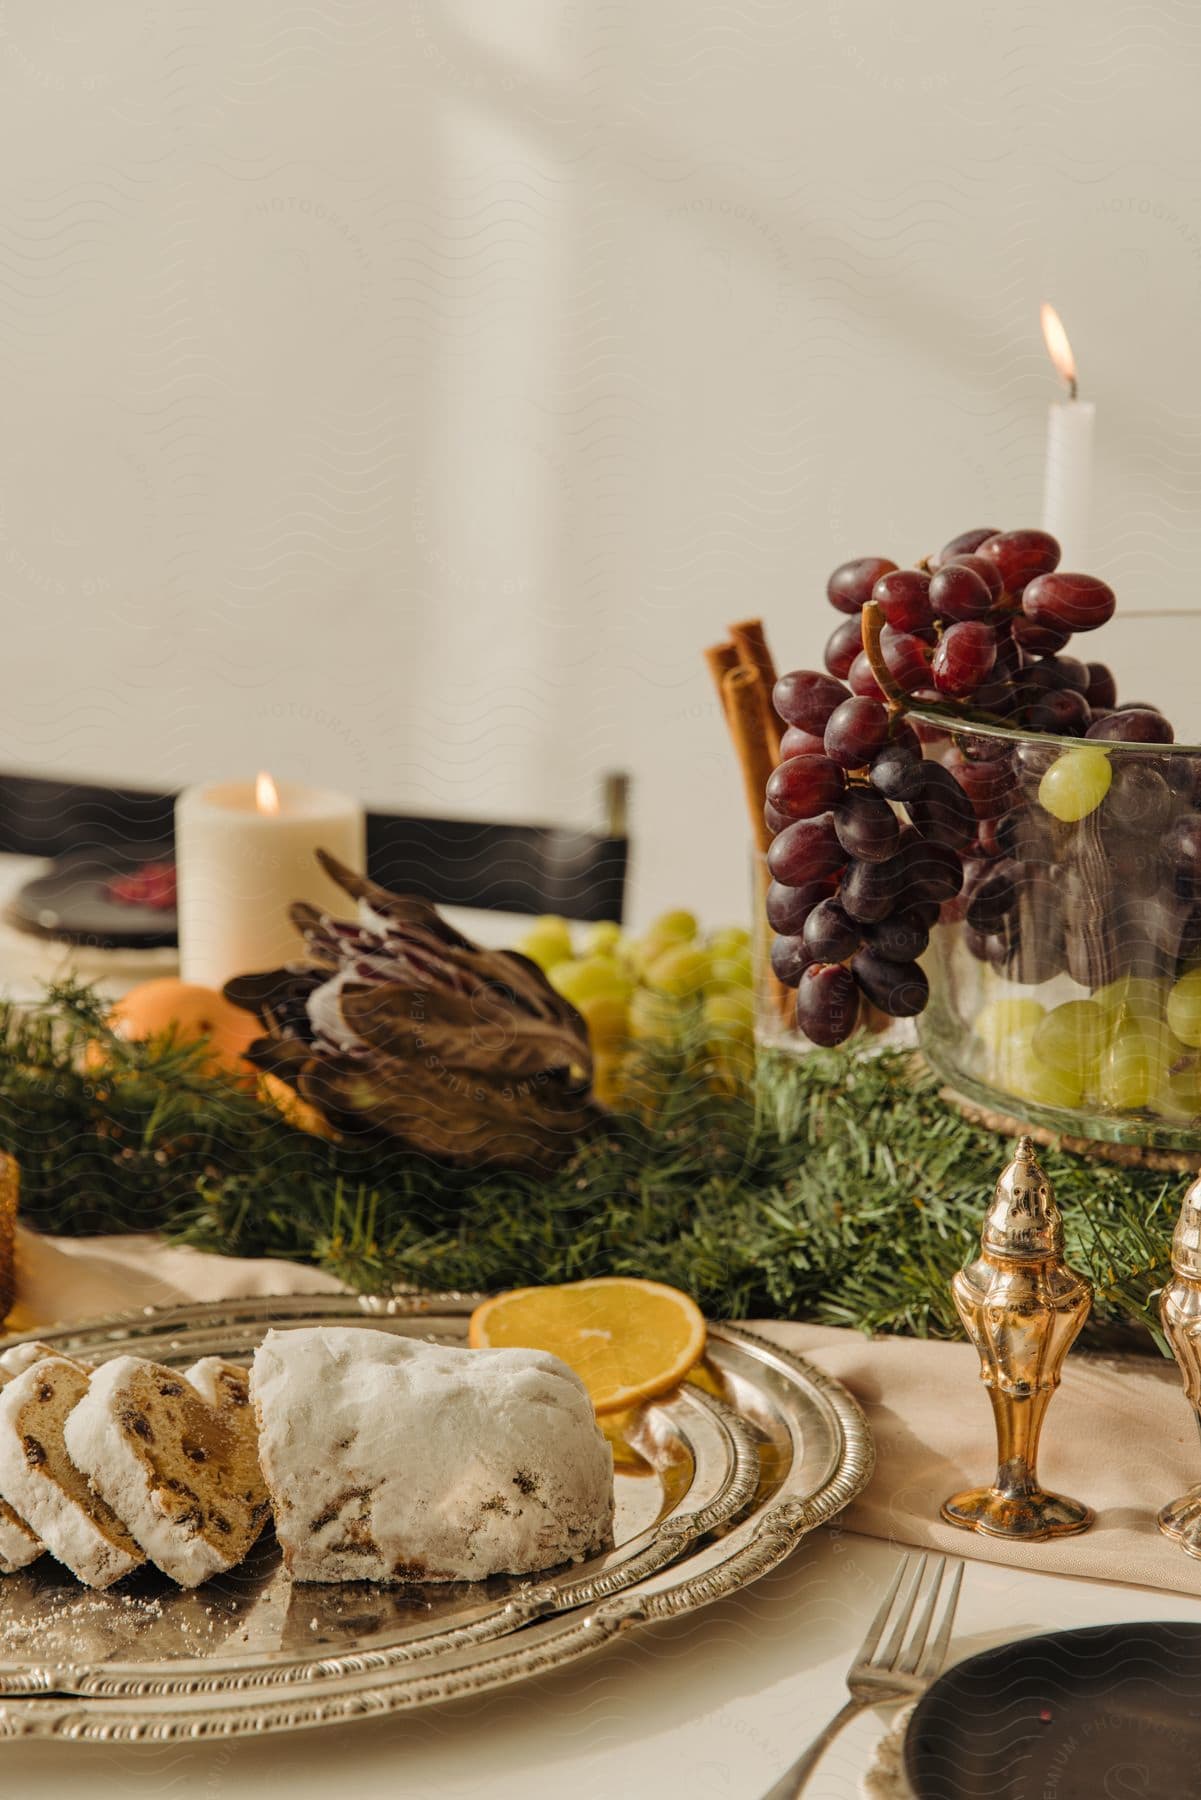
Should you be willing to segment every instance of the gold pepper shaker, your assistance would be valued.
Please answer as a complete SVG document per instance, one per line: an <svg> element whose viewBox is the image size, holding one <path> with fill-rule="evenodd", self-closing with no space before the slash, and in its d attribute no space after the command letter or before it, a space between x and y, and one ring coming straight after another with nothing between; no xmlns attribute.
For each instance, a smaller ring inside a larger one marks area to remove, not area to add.
<svg viewBox="0 0 1201 1800"><path fill-rule="evenodd" d="M953 1277L952 1292L958 1313L981 1359L981 1374L993 1408L998 1444L998 1466L994 1484L953 1495L940 1510L950 1524L1000 1537L1032 1541L1082 1532L1094 1521L1091 1509L1078 1501L1042 1490L1036 1476L1036 1456L1044 1416L1059 1382L1064 1358L1088 1317L1093 1298L1092 1284L1069 1268L1064 1259L1062 1219L1030 1138L1022 1137L1015 1156L1002 1173L983 1226L980 1256Z"/></svg>
<svg viewBox="0 0 1201 1800"><path fill-rule="evenodd" d="M1185 1190L1172 1244L1173 1279L1162 1290L1159 1306L1161 1323L1181 1373L1185 1393L1201 1428L1201 1175ZM1158 1527L1190 1555L1201 1559L1201 1482L1158 1512Z"/></svg>

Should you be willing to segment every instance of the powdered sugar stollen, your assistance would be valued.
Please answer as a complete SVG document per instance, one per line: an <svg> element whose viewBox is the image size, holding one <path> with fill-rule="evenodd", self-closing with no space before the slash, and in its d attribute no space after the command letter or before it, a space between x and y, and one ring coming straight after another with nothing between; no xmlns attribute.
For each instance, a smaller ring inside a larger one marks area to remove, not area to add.
<svg viewBox="0 0 1201 1800"><path fill-rule="evenodd" d="M609 1544L613 1517L613 1460L583 1384L562 1362L540 1351L480 1351L441 1347L367 1329L320 1327L268 1333L252 1368L251 1391L259 1419L260 1452L285 1561L297 1581L478 1580L499 1572L529 1573L585 1557Z"/></svg>

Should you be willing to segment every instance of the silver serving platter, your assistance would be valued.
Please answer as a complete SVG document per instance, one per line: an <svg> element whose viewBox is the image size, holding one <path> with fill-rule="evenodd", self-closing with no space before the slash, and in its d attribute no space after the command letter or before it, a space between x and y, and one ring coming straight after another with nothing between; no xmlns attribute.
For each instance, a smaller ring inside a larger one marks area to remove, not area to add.
<svg viewBox="0 0 1201 1800"><path fill-rule="evenodd" d="M754 1580L856 1495L870 1475L874 1455L863 1415L845 1390L810 1366L743 1330L714 1324L700 1377L630 1417L616 1446L614 1546L606 1555L531 1578L404 1585L291 1583L269 1533L236 1571L186 1593L155 1572L142 1571L102 1595L82 1588L50 1557L0 1581L0 1735L112 1740L226 1737L335 1723L421 1706L544 1673L599 1648L623 1630L695 1609ZM162 1309L29 1336L96 1361L138 1353L180 1368L209 1353L247 1361L267 1329L331 1323L383 1329L442 1343L462 1344L476 1296L405 1296L386 1299L333 1296L241 1300Z"/></svg>

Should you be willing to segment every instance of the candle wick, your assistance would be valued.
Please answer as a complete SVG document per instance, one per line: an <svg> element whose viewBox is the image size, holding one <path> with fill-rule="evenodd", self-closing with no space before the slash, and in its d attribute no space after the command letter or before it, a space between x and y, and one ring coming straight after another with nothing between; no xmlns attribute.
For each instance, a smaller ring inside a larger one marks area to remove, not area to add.
<svg viewBox="0 0 1201 1800"><path fill-rule="evenodd" d="M1074 374L1068 378L1068 397L1070 401L1076 401L1078 397L1078 384L1076 376Z"/></svg>

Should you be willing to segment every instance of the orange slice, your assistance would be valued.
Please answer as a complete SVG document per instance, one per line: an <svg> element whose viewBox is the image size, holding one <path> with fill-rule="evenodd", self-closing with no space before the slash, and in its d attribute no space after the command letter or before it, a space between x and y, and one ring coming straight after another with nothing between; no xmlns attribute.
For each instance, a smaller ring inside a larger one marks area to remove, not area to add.
<svg viewBox="0 0 1201 1800"><path fill-rule="evenodd" d="M704 1352L707 1331L702 1313L687 1295L668 1285L634 1278L612 1277L562 1285L509 1290L482 1303L470 1317L469 1344L476 1348L524 1347L549 1351L566 1363L584 1380L598 1415L620 1411L678 1386Z"/></svg>

